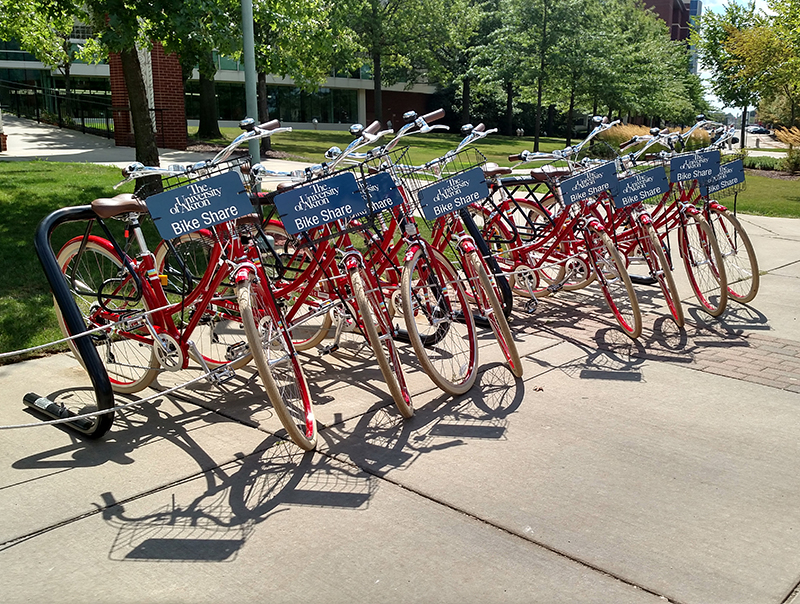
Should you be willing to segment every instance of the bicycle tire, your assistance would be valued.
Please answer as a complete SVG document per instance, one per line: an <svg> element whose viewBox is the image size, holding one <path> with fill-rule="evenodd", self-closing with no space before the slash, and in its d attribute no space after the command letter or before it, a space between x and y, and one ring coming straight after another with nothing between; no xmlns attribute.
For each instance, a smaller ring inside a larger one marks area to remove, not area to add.
<svg viewBox="0 0 800 604"><path fill-rule="evenodd" d="M693 215L689 224L684 223L680 225L678 232L679 245L684 265L690 284L701 307L712 316L716 317L724 312L727 301L727 281L724 269L724 264L719 247L705 219L697 215Z"/></svg>
<svg viewBox="0 0 800 604"><path fill-rule="evenodd" d="M659 284L669 310L678 327L684 327L685 319L679 295L671 268L660 240L651 223L640 227L645 230L642 239L642 244L649 249L644 250L645 255L649 257L648 263L650 267L651 274Z"/></svg>
<svg viewBox="0 0 800 604"><path fill-rule="evenodd" d="M199 284L209 267L212 252L215 242L210 233L201 231L182 235L171 242L181 261L176 261L169 246L162 244L157 247L155 254L156 271L167 276L167 285L163 288L169 300L183 305L173 315L173 320L178 327L187 320L184 315L187 309L190 317L200 310L199 303L205 292L198 290ZM228 359L228 352L234 350L243 350L246 338L238 311L238 303L235 293L235 286L229 281L223 281L208 305L202 309L203 315L194 331L189 335L203 361L212 369L230 362L231 369L239 369L250 362L251 356L249 352L240 354L232 360ZM195 357L194 351L189 349L190 356Z"/></svg>
<svg viewBox="0 0 800 604"><path fill-rule="evenodd" d="M495 294L500 302L506 318L510 317L513 310L513 293L509 282L483 236L472 215L466 208L462 208L459 212L459 216L464 226L473 239L483 260L482 264L488 274L492 274L494 278L492 284Z"/></svg>
<svg viewBox="0 0 800 604"><path fill-rule="evenodd" d="M518 350L515 343L502 305L496 294L495 288L477 252L467 254L466 261L470 264L473 275L477 276L478 280L475 286L480 286L481 290L478 294L483 313L491 326L500 347L514 376L520 378L523 374L523 369Z"/></svg>
<svg viewBox="0 0 800 604"><path fill-rule="evenodd" d="M269 400L292 441L305 451L314 450L317 440L317 427L307 383L291 339L284 327L284 323L274 302L266 297L272 295L263 289L260 284L254 284L250 278L237 283L236 290L242 321L254 362Z"/></svg>
<svg viewBox="0 0 800 604"><path fill-rule="evenodd" d="M404 264L401 280L403 314L410 341L423 369L439 388L452 395L459 395L468 391L475 382L477 375L478 350L475 323L469 303L452 264L438 251L429 247L417 247Z"/></svg>
<svg viewBox="0 0 800 604"><path fill-rule="evenodd" d="M723 258L727 283L728 298L744 304L752 301L758 292L760 281L759 267L755 251L750 239L738 218L728 210L711 209L710 224Z"/></svg>
<svg viewBox="0 0 800 604"><path fill-rule="evenodd" d="M363 269L357 268L348 271L351 288L354 296L366 337L374 353L385 382L395 404L403 417L408 418L413 417L414 411L410 394L405 383L399 358L392 335L391 326L382 315L383 311L380 307L380 301L376 300L374 294L368 294L365 290L365 281L362 273Z"/></svg>
<svg viewBox="0 0 800 604"><path fill-rule="evenodd" d="M635 291L622 259L608 234L589 225L586 230L586 245L596 278L608 306L624 333L633 339L638 338L642 331L642 318Z"/></svg>
<svg viewBox="0 0 800 604"><path fill-rule="evenodd" d="M65 276L71 276L67 280L74 299L88 328L92 329L113 321L112 314L102 308L100 298L101 290L109 283L120 280L120 275L125 275L116 290L121 296L131 298L134 291L133 281L110 242L93 236L87 241L77 266L73 263L83 243L83 237L73 239L63 246L57 256L58 265ZM153 348L150 334L140 328L132 332L116 331L110 335L106 332L99 332L90 336L106 369L113 390L118 393L127 394L139 392L149 386L158 374L159 364ZM108 308L116 312L147 309L144 299L135 302L128 300L113 300L106 297L102 302ZM65 336L70 336L57 302L55 308L58 323ZM69 340L69 347L82 365L83 361L73 342ZM83 291L76 291L79 286Z"/></svg>

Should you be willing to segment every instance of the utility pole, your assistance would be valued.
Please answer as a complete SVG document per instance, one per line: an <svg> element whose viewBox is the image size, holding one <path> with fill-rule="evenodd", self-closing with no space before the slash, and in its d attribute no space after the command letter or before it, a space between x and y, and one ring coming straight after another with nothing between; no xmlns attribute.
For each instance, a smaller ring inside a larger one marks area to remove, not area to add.
<svg viewBox="0 0 800 604"><path fill-rule="evenodd" d="M244 57L246 104L247 117L251 117L258 121L257 86L257 76L255 64L253 9L252 0L242 0L243 51ZM252 164L260 162L260 146L258 140L250 140L249 149Z"/></svg>

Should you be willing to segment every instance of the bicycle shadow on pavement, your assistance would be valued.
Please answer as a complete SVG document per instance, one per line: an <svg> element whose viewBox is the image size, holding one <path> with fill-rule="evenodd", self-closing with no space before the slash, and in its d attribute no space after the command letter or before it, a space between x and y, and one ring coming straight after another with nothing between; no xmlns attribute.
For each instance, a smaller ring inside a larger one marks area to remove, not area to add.
<svg viewBox="0 0 800 604"><path fill-rule="evenodd" d="M381 482L352 466L313 452L303 452L291 443L268 437L250 454L206 472L200 477L171 485L143 499L117 502L111 492L101 493L101 501L94 503L107 525L115 531L108 558L115 561L182 562L233 562L257 527L275 517L280 517L279 522L271 525L270 535L279 541L283 531L292 531L292 522L284 516L294 516L300 508L309 507L338 510L365 511Z"/></svg>
<svg viewBox="0 0 800 604"><path fill-rule="evenodd" d="M183 442L186 450L194 450L190 440L185 439L198 422L206 423L206 410L196 407L190 410L180 409L168 412L161 409L168 397L163 397L132 408L116 411L113 427L101 440L91 440L63 425L53 426L70 436L72 443L22 458L12 463L13 469L62 469L99 466L109 463L128 465L135 462L132 452L157 440L162 439L177 443ZM47 396L56 401L63 392L78 393L94 401L94 391L90 388L72 388L67 390L55 391ZM116 404L126 404L140 399L136 396L115 394ZM33 417L42 418L37 413Z"/></svg>
<svg viewBox="0 0 800 604"><path fill-rule="evenodd" d="M474 386L466 394L456 397L442 393L416 408L414 417L404 420L393 407L386 407L350 420L343 420L320 432L325 452L338 459L355 465L371 474L382 477L392 471L406 469L422 455L454 447L465 446L472 439L505 440L510 415L518 408L525 396L526 384L520 379L516 379L504 363L492 363L483 366Z"/></svg>

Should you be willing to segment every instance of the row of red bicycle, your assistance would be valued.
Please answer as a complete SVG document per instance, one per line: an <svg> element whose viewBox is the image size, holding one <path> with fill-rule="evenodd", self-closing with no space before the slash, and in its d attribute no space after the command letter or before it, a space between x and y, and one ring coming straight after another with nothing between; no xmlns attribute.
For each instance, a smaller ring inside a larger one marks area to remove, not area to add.
<svg viewBox="0 0 800 604"><path fill-rule="evenodd" d="M731 162L720 163L720 148L733 137L731 131L701 119L694 128L715 126L717 138L709 149L677 154L690 135L655 131L625 147L641 149L610 161L584 160L580 156L610 124L600 120L582 143L554 153L522 153L511 157L515 169L489 164L473 144L492 131L469 126L456 150L417 166L400 140L412 134L431 132L445 112L438 110L422 117L410 112L397 133L375 124L350 128L355 140L345 149L331 148L324 163L289 173L275 173L231 154L242 143L287 132L277 121L259 125L252 120L242 121L243 133L211 161L162 169L133 164L124 170L126 181L137 180L136 192L94 201L91 206L103 236L90 229L66 243L56 257L114 391L131 394L146 389L161 372L199 366L213 384L225 383L240 368L253 361L266 394L291 439L307 451L317 444L317 425L300 352L320 347L323 353L335 353L347 331L363 334L375 355L389 394L404 418L415 413L399 350L409 343L421 368L443 392L459 396L474 386L478 371L478 330L490 328L515 378L522 378L523 368L508 321L515 299L522 297L529 312L543 296L597 284L620 327L633 339L642 332L642 318L630 273L639 264L647 271L633 280L658 284L676 324L683 326L683 312L672 274L675 247L701 306L714 316L723 312L728 297L748 302L759 288L757 263L749 239L734 215L709 196L724 178L726 192L741 186ZM110 428L114 415L108 412L77 429L97 438ZM143 218L151 219L161 240L152 250L147 241L155 235ZM258 193L259 184L273 180L273 192ZM529 173L519 174L523 164L537 164ZM666 181L665 163L669 163L673 182ZM123 236L113 226L113 220L122 222ZM669 235L677 231L677 247Z"/></svg>

